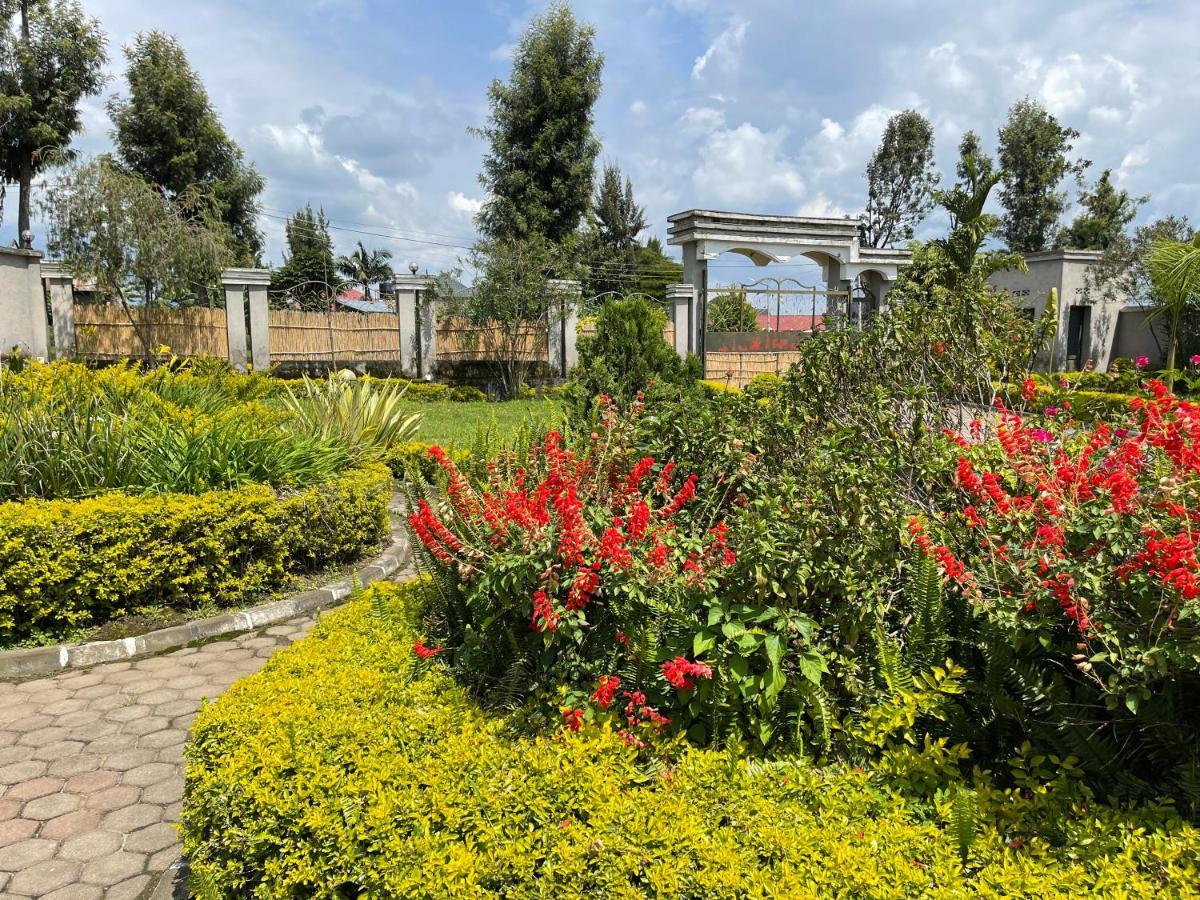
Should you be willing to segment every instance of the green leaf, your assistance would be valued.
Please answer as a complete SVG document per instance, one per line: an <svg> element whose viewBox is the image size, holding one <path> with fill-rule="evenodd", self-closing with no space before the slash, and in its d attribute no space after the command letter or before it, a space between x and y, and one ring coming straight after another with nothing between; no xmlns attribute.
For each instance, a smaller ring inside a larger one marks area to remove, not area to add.
<svg viewBox="0 0 1200 900"><path fill-rule="evenodd" d="M693 645L693 657L699 657L716 645L716 637L711 632L703 631L698 633L694 636Z"/></svg>

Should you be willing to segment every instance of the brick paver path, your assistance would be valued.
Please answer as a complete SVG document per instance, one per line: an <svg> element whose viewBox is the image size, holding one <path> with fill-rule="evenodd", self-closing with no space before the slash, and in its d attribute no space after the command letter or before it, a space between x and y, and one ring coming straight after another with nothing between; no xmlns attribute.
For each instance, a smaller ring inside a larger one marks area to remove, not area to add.
<svg viewBox="0 0 1200 900"><path fill-rule="evenodd" d="M309 616L231 639L132 662L116 662L18 684L0 683L0 897L42 897L64 900L142 897L179 856L178 822L183 785L182 750L201 698L214 698L236 680L257 670L273 652L307 634L315 619Z"/></svg>

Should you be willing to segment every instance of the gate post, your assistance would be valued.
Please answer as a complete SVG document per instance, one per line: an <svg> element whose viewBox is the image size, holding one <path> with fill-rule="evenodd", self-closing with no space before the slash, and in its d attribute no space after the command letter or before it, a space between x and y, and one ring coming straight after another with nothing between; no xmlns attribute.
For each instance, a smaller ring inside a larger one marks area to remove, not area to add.
<svg viewBox="0 0 1200 900"><path fill-rule="evenodd" d="M674 321L674 339L676 351L682 359L690 353L698 353L696 332L698 327L696 303L696 289L694 285L687 283L671 284L666 286L666 298L673 311Z"/></svg>
<svg viewBox="0 0 1200 900"><path fill-rule="evenodd" d="M15 347L25 357L45 359L48 354L48 332L40 267L41 253L27 249L0 248L0 357L7 357Z"/></svg>
<svg viewBox="0 0 1200 900"><path fill-rule="evenodd" d="M54 355L56 359L70 359L76 355L76 326L74 310L73 277L60 261L46 261L41 264L41 275L48 283L54 344Z"/></svg>
<svg viewBox="0 0 1200 900"><path fill-rule="evenodd" d="M231 268L222 271L221 280L225 294L229 361L238 372L246 372L248 359L247 351L246 306L245 294L249 294L250 346L251 358L256 369L267 369L270 365L269 325L268 312L268 288L270 281L270 271L266 269L250 268Z"/></svg>
<svg viewBox="0 0 1200 900"><path fill-rule="evenodd" d="M435 329L433 304L428 294L435 280L432 276L407 276L397 275L392 278L397 306L398 339L400 347L400 367L402 375L408 378L432 378L435 355Z"/></svg>
<svg viewBox="0 0 1200 900"><path fill-rule="evenodd" d="M554 295L551 299L552 307L547 318L548 332L548 358L551 374L557 377L565 377L578 360L577 346L578 311L582 290L581 282L575 280L550 279L546 286Z"/></svg>

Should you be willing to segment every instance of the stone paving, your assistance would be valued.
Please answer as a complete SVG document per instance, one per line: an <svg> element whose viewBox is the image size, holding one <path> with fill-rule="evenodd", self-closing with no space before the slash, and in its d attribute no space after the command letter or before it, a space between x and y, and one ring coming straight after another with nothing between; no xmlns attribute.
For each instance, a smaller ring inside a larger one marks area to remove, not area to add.
<svg viewBox="0 0 1200 900"><path fill-rule="evenodd" d="M65 900L147 897L162 873L178 861L180 850L175 824L179 818L183 785L182 748L202 698L215 698L236 680L257 670L272 653L309 633L316 617L307 616L227 640L140 660L110 663L19 684L0 683L0 897L41 897Z"/></svg>

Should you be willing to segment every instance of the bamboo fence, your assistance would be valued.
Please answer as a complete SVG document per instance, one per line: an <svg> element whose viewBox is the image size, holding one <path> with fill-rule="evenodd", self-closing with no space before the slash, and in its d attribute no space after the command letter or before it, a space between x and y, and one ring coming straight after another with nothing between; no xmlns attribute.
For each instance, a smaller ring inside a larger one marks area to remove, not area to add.
<svg viewBox="0 0 1200 900"><path fill-rule="evenodd" d="M401 337L396 316L384 313L337 312L331 313L273 309L268 311L268 332L271 361L347 361L396 360L400 358ZM410 329L404 340L414 339Z"/></svg>
<svg viewBox="0 0 1200 900"><path fill-rule="evenodd" d="M726 382L734 387L743 388L756 376L764 373L783 374L795 363L799 361L801 354L797 351L761 352L715 352L711 351L706 354L705 367L705 375L707 379Z"/></svg>
<svg viewBox="0 0 1200 900"><path fill-rule="evenodd" d="M438 361L457 362L487 361L492 357L488 348L495 346L500 337L498 330L481 328L471 325L460 317L444 316L439 320L436 331L436 356ZM542 322L525 324L518 336L517 359L523 362L548 362L548 340L546 324Z"/></svg>
<svg viewBox="0 0 1200 900"><path fill-rule="evenodd" d="M76 303L74 307L77 349L83 356L105 360L139 358L156 355L159 347L166 346L172 354L182 357L205 356L228 357L228 347L225 310L200 307L169 309L157 309L150 307L126 309L120 305Z"/></svg>

